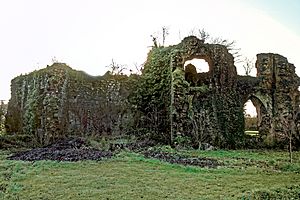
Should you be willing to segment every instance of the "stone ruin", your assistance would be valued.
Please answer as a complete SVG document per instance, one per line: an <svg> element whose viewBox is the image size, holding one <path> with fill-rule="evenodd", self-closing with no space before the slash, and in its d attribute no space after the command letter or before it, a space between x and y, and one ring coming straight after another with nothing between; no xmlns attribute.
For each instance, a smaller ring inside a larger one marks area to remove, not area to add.
<svg viewBox="0 0 300 200"><path fill-rule="evenodd" d="M12 80L11 87L11 98L8 104L8 109L6 117L6 128L8 133L29 134L38 142L42 144L47 144L66 135L89 135L109 133L122 131L122 125L130 111L127 105L127 98L129 94L130 86L130 78L124 75L112 75L108 72L103 76L93 77L81 71L75 71L65 64L61 63L54 63L53 65L41 70L33 72L27 75L22 75Z"/></svg>
<svg viewBox="0 0 300 200"><path fill-rule="evenodd" d="M225 148L236 148L245 146L244 119L244 106L248 99L252 101L257 110L259 136L262 141L269 144L279 141L285 141L287 133L293 133L295 138L299 138L299 92L300 78L296 75L294 65L281 55L269 53L258 54L256 62L257 76L255 77L237 75L234 59L225 46L217 44L209 44L193 36L189 36L177 45L166 47L154 47L149 53L141 76L113 75L107 72L104 76L94 77L72 69L63 63L56 63L44 69L20 76L12 80L11 87L11 98L8 104L8 110L6 118L6 128L8 133L23 134L28 134L41 143L45 144L67 135L120 134L130 131L143 131L151 137L158 138L164 142L174 145L182 143L198 147L202 142ZM209 71L204 73L197 73L195 66L190 64L185 66L186 61L196 58L205 60L209 65Z"/></svg>
<svg viewBox="0 0 300 200"><path fill-rule="evenodd" d="M255 66L257 70L257 77L241 76L237 75L233 57L224 46L215 44L206 44L195 37L188 37L183 40L182 43L172 48L179 50L171 56L172 81L177 83L172 85L174 91L172 104L174 111L172 125L171 123L173 137L185 132L185 119L188 118L195 121L189 130L194 130L197 136L210 135L216 136L222 132L221 139L229 140L225 146L233 147L239 142L232 140L240 139L237 136L244 133L244 113L243 107L248 100L252 101L257 110L258 124L259 135L268 143L285 140L288 130L298 137L299 118L299 93L298 88L300 84L300 80L295 71L295 66L289 62L286 58L278 54L266 53L258 54ZM209 64L209 73L196 73L195 67L190 65L184 66L185 62L194 58L203 59ZM186 99L191 99L191 102L187 102ZM208 134L215 131L219 133ZM219 140L217 144L221 144Z"/></svg>

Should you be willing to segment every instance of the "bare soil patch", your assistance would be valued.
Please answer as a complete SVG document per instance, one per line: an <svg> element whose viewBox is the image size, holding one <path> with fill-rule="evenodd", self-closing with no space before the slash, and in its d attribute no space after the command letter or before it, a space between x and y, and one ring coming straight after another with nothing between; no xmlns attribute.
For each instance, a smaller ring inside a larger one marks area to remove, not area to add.
<svg viewBox="0 0 300 200"><path fill-rule="evenodd" d="M189 157L184 155L176 154L178 153L173 153L154 151L144 151L143 154L146 158L153 158L167 162L172 163L180 164L184 165L188 165L201 167L216 168L216 167L222 165L215 159L208 158L202 157Z"/></svg>
<svg viewBox="0 0 300 200"><path fill-rule="evenodd" d="M100 160L104 158L110 158L121 149L127 149L131 151L134 151L143 155L147 158L152 158L161 160L166 162L187 165L202 167L215 168L221 164L217 160L209 158L201 157L190 157L176 153L172 153L159 151L148 148L155 144L151 141L147 140L143 141L137 141L136 143L124 144L115 144L111 145L108 151L104 151L97 149L91 147L85 139L81 138L68 138L70 139L61 140L49 145L42 148L37 148L30 150L16 153L7 159L15 160L32 161L45 160L68 161L74 162L84 160Z"/></svg>
<svg viewBox="0 0 300 200"><path fill-rule="evenodd" d="M57 142L42 148L37 148L27 151L19 152L7 158L13 160L35 161L44 160L69 161L92 160L100 160L104 158L110 158L114 154L110 151L101 151L90 147L84 139L80 138L71 138L69 139L61 140Z"/></svg>

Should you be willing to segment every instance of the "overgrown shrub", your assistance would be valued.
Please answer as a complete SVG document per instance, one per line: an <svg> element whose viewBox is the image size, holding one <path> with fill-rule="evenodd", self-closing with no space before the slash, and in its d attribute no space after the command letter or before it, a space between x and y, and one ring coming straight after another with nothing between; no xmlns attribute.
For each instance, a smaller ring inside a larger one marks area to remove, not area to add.
<svg viewBox="0 0 300 200"><path fill-rule="evenodd" d="M169 69L170 58L171 48L166 48L160 47L158 48L154 48L149 52L147 60L144 66L143 72L139 79L139 80L133 93L130 98L130 102L135 106L138 112L140 112L140 117L136 121L137 127L136 125L137 130L140 130L145 133L150 133L151 138L165 143L169 143L170 139L170 120L169 116L170 108L170 81L171 79ZM147 131L145 132L145 128Z"/></svg>

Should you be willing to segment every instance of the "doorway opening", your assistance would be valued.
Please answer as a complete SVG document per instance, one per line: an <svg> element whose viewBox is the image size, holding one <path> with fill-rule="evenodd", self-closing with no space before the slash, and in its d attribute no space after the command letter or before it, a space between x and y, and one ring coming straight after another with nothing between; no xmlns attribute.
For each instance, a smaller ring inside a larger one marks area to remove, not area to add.
<svg viewBox="0 0 300 200"><path fill-rule="evenodd" d="M245 128L245 132L246 134L251 136L255 136L259 134L258 123L258 118L257 107L255 106L254 105L251 99L249 99L244 105L244 112Z"/></svg>

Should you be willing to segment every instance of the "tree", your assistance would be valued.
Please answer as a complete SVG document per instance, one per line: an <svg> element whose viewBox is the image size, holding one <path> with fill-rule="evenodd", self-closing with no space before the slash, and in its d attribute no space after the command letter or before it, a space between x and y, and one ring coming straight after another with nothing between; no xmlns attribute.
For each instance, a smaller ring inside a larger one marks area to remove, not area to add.
<svg viewBox="0 0 300 200"><path fill-rule="evenodd" d="M250 130L253 131L258 131L257 122L258 124L257 119L258 121L257 117L252 117L251 115L247 114L245 116L245 130L250 131Z"/></svg>
<svg viewBox="0 0 300 200"><path fill-rule="evenodd" d="M198 29L198 31L192 30L190 33L190 35L194 35L205 42L212 44L217 44L224 45L233 56L235 60L236 63L242 62L241 55L242 57L240 50L241 52L241 49L236 47L236 41L233 40L233 41L225 39L221 37L212 37L206 30L202 28L203 29Z"/></svg>
<svg viewBox="0 0 300 200"><path fill-rule="evenodd" d="M295 134L295 120L292 114L290 113L288 116L283 118L283 127L285 136L288 140L288 147L290 163L292 163L293 159L292 152L292 143L293 137Z"/></svg>
<svg viewBox="0 0 300 200"><path fill-rule="evenodd" d="M149 36L153 38L152 39L154 47L163 47L165 44L166 39L169 34L169 28L167 26L163 26L161 29L161 31L155 33ZM162 42L159 42L160 41Z"/></svg>
<svg viewBox="0 0 300 200"><path fill-rule="evenodd" d="M132 69L134 70L130 69L131 74L141 75L142 73L143 68L144 66L143 65L145 64L142 64L134 63L134 69Z"/></svg>
<svg viewBox="0 0 300 200"><path fill-rule="evenodd" d="M52 56L51 62L52 60L52 64L57 63L59 63L58 59L54 56L53 58Z"/></svg>
<svg viewBox="0 0 300 200"><path fill-rule="evenodd" d="M203 29L199 29L198 32L198 36L201 40L206 41L207 41L210 36L210 34Z"/></svg>
<svg viewBox="0 0 300 200"><path fill-rule="evenodd" d="M166 45L165 44L165 41L168 34L169 36L169 28L168 28L165 26L163 26L162 29L162 46Z"/></svg>
<svg viewBox="0 0 300 200"><path fill-rule="evenodd" d="M105 66L109 68L109 72L113 75L123 75L126 70L127 70L127 66L125 65L119 64L117 63L112 59L111 65L110 63L108 66Z"/></svg>
<svg viewBox="0 0 300 200"><path fill-rule="evenodd" d="M248 76L249 76L251 72L254 67L253 61L249 59L246 57L245 56L243 63L244 61L243 67L245 71L245 75Z"/></svg>
<svg viewBox="0 0 300 200"><path fill-rule="evenodd" d="M153 47L157 48L158 46L157 41L157 37L153 35L150 35L151 38L152 36L153 46Z"/></svg>
<svg viewBox="0 0 300 200"><path fill-rule="evenodd" d="M5 116L7 108L7 104L4 103L4 100L1 100L0 107L0 134L4 132L5 126Z"/></svg>

